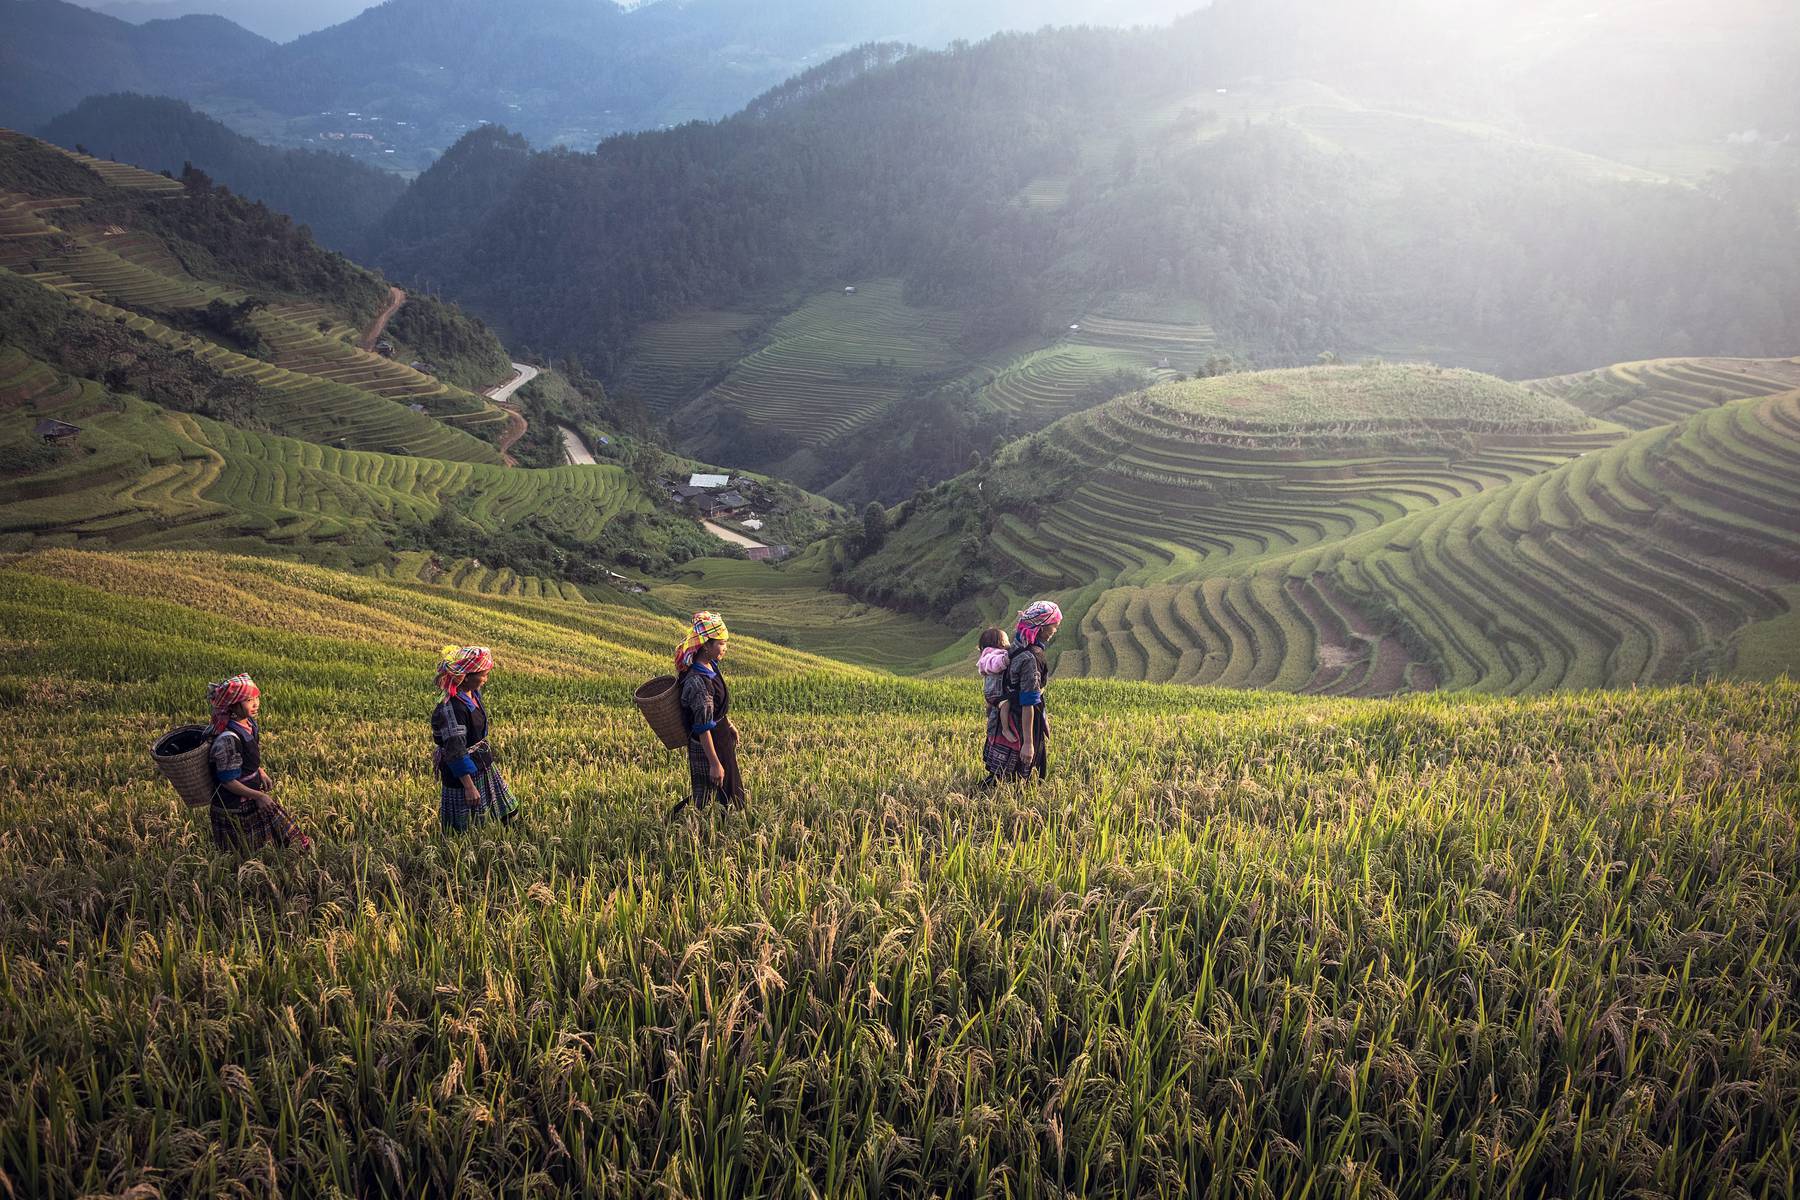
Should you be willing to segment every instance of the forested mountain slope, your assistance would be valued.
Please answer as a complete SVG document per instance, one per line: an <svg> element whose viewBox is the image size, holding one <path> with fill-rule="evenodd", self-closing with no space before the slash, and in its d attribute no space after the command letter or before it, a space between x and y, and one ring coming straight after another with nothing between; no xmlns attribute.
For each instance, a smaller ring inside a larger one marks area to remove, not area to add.
<svg viewBox="0 0 1800 1200"><path fill-rule="evenodd" d="M1776 169L1742 172L1697 185L1493 125L1395 110L1316 83L1250 74L1269 57L1266 29L1229 4L1161 32L1047 31L929 55L870 46L773 92L726 122L608 140L593 154L534 154L485 131L450 155L397 208L379 260L402 276L431 279L519 339L596 365L613 388L673 415L689 449L716 456L728 444L743 460L850 499L897 499L965 467L970 453L1168 371L1192 372L1221 350L1267 364L1311 362L1322 351L1426 357L1524 377L1664 353L1780 354L1800 320L1800 284L1777 264L1800 256L1791 178ZM949 424L949 437L919 438L916 430Z"/></svg>
<svg viewBox="0 0 1800 1200"><path fill-rule="evenodd" d="M5 134L0 151L0 547L11 552L44 545L95 548L225 547L512 594L582 597L581 586L605 584L609 568L652 566L696 553L707 541L696 527L665 512L632 467L636 450L615 424L613 460L598 466L510 470L497 443L509 417L483 397L403 363L426 353L483 388L512 374L506 355L486 328L430 297L407 302L386 323L397 359L359 349L373 318L392 304L385 280L314 244L287 221L190 176L182 182ZM532 460L562 464L560 420L574 427L608 420L604 398L590 381L574 387L547 373L559 390L553 405L534 391L515 402L543 418ZM661 453L647 449L642 472L652 476Z"/></svg>
<svg viewBox="0 0 1800 1200"><path fill-rule="evenodd" d="M252 70L275 45L217 16L195 15L137 25L60 0L0 0L0 123L30 131L92 95L130 91L190 97L224 77Z"/></svg>
<svg viewBox="0 0 1800 1200"><path fill-rule="evenodd" d="M180 100L132 94L94 96L46 124L40 132L45 139L70 149L79 147L96 156L178 175L190 163L242 196L262 202L308 227L321 244L354 257L362 250L368 230L385 216L406 188L400 177L340 154L314 150L276 149L246 138Z"/></svg>

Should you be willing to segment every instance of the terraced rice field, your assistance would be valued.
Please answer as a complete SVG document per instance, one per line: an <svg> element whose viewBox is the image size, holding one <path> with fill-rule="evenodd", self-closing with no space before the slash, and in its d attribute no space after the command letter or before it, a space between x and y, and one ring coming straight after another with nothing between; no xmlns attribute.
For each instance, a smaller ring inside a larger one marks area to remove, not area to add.
<svg viewBox="0 0 1800 1200"><path fill-rule="evenodd" d="M257 414L271 429L291 436L345 446L455 461L498 463L501 455L493 445L401 403L369 393L350 385L287 370L171 328L152 319L64 289L71 303L88 314L117 322L153 340L191 353L226 375L251 379L258 387Z"/></svg>
<svg viewBox="0 0 1800 1200"><path fill-rule="evenodd" d="M1042 587L1079 587L1097 580L1140 586L1171 582L1342 539L1416 511L1531 476L1617 440L1609 431L1574 429L1561 433L1494 434L1478 439L1466 453L1432 444L1415 450L1384 436L1326 439L1272 433L1251 435L1218 428L1216 422L1174 419L1155 390L1058 423L1042 436L1082 465L1065 491L1030 523L1015 517L1004 522L994 547ZM1573 410L1564 410L1576 427L1583 423Z"/></svg>
<svg viewBox="0 0 1800 1200"><path fill-rule="evenodd" d="M637 504L625 471L613 466L524 471L479 464L351 451L291 438L266 436L104 392L97 384L64 376L10 348L0 348L0 404L22 406L28 414L58 417L83 426L78 448L47 470L0 481L0 546L13 551L43 545L95 548L136 548L204 544L245 550L340 547L358 566L388 559L384 538L395 525L428 521L453 497L480 527L497 530L530 515L585 543L597 541L614 515Z"/></svg>
<svg viewBox="0 0 1800 1200"><path fill-rule="evenodd" d="M189 277L155 239L110 228L69 233L43 224L40 219L20 215L23 198L0 192L0 230L23 227L25 235L11 239L29 247L11 255L23 276L74 297L99 301L136 314L203 307L214 299L234 304L246 298L244 292ZM506 416L480 399L394 361L361 350L317 326L322 311L318 305L291 305L259 311L251 320L272 349L271 364L404 405L422 403L434 415L471 431L499 430ZM10 227L3 221L9 210L14 215ZM28 228L28 221L37 221L41 229Z"/></svg>
<svg viewBox="0 0 1800 1200"><path fill-rule="evenodd" d="M55 252L54 240L58 231L31 208L25 198L0 191L0 267L21 272L29 269L35 260Z"/></svg>
<svg viewBox="0 0 1800 1200"><path fill-rule="evenodd" d="M1800 1168L1800 1022L1788 1000L1800 975L1800 689L1791 683L1514 698L1436 697L1369 702L1067 680L1052 684L1053 770L1039 786L979 789L977 683L896 680L739 637L728 661L750 795L744 811L669 814L687 767L652 738L629 699L636 683L663 670L682 622L643 610L471 595L262 560L199 553L91 555L58 550L0 563L0 965L0 1188L22 1197L222 1195L1020 1197L1788 1197ZM145 758L152 737L203 714L204 684L245 669L264 687L265 760L283 801L318 839L313 853L220 853ZM493 747L523 805L520 824L440 834L425 734L436 648L450 639L494 647Z"/></svg>
<svg viewBox="0 0 1800 1200"><path fill-rule="evenodd" d="M612 386L622 395L640 400L653 414L669 413L695 398L710 384L723 377L751 347L750 339L763 318L752 313L716 310L705 310L645 325L633 336L631 364Z"/></svg>
<svg viewBox="0 0 1800 1200"><path fill-rule="evenodd" d="M1733 400L1771 395L1800 386L1800 359L1662 359L1616 365L1605 369L1537 381L1526 386L1565 400L1594 416L1636 431L1680 421Z"/></svg>
<svg viewBox="0 0 1800 1200"><path fill-rule="evenodd" d="M851 432L897 401L909 377L946 371L958 362L954 347L959 331L956 318L944 312L913 308L903 301L898 280L879 280L861 284L855 296L832 291L814 297L774 327L765 346L740 360L725 380L710 390L700 402L709 421L722 407L736 408L757 425L783 432L798 446L813 446Z"/></svg>
<svg viewBox="0 0 1800 1200"><path fill-rule="evenodd" d="M127 190L174 196L184 193L184 185L178 180L131 165L95 157L48 143L40 143L87 167L110 186Z"/></svg>
<svg viewBox="0 0 1800 1200"><path fill-rule="evenodd" d="M1093 314L1082 318L1079 331L1068 332L1051 345L1015 358L988 374L979 396L985 404L1028 428L1038 428L1092 403L1092 390L1110 377L1126 371L1162 383L1194 370L1218 348L1212 327L1165 312L1152 317ZM1156 311L1154 306L1126 304L1121 312Z"/></svg>
<svg viewBox="0 0 1800 1200"><path fill-rule="evenodd" d="M1133 363L1147 370L1173 371L1177 375L1194 371L1217 347L1217 336L1211 325L1164 319L1154 316L1124 317L1094 313L1082 317L1079 330L1071 332L1065 340L1067 344L1124 355Z"/></svg>
<svg viewBox="0 0 1800 1200"><path fill-rule="evenodd" d="M876 669L913 673L956 641L962 633L926 618L897 613L863 603L831 590L829 572L820 546L782 565L729 559L702 559L686 565L672 582L654 585L650 596L679 610L714 609L728 614L732 629L840 661Z"/></svg>
<svg viewBox="0 0 1800 1200"><path fill-rule="evenodd" d="M476 560L468 559L444 561L426 552L409 551L394 554L387 561L362 569L358 573L374 578L405 584L419 583L450 588L469 595L500 599L543 600L582 604L590 603L590 595L577 585L533 575L522 575L509 568L485 566Z"/></svg>
<svg viewBox="0 0 1800 1200"><path fill-rule="evenodd" d="M1660 683L1731 669L1734 639L1744 627L1783 615L1800 568L1800 390L1732 402L1549 470L1239 574L1173 586L1110 591L1085 614L1070 669L1094 674L1338 694L1374 694L1439 687L1513 693ZM1800 670L1800 645L1789 649L1786 669ZM1762 646L1758 674L1776 670Z"/></svg>

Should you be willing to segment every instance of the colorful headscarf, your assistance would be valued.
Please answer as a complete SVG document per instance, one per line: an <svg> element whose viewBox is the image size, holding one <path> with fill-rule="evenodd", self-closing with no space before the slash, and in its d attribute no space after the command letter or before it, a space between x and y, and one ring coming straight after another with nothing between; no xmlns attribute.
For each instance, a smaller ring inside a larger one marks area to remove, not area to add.
<svg viewBox="0 0 1800 1200"><path fill-rule="evenodd" d="M248 673L241 673L218 683L208 685L208 702L211 709L214 733L223 733L231 720L231 710L235 705L260 695L260 690Z"/></svg>
<svg viewBox="0 0 1800 1200"><path fill-rule="evenodd" d="M450 697L457 697L462 680L469 674L493 670L495 658L487 647L474 646L462 647L451 643L442 648L437 673L439 687Z"/></svg>
<svg viewBox="0 0 1800 1200"><path fill-rule="evenodd" d="M708 640L728 641L730 635L723 618L713 611L702 611L694 614L689 632L678 647L675 656L675 668L678 675L690 669L699 651Z"/></svg>
<svg viewBox="0 0 1800 1200"><path fill-rule="evenodd" d="M1036 645L1042 638L1044 630L1058 627L1063 619L1062 609L1054 602L1041 600L1033 603L1019 613L1017 628L1018 639L1026 646Z"/></svg>

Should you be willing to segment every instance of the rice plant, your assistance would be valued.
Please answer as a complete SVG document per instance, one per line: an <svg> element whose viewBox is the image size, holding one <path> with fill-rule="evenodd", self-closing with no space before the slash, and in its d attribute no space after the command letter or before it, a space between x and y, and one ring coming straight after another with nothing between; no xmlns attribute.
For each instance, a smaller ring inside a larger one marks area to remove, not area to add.
<svg viewBox="0 0 1800 1200"><path fill-rule="evenodd" d="M741 638L732 660L753 796L748 811L664 818L686 772L641 726L628 691L662 664L676 629L642 610L506 600L207 553L106 555L59 551L13 559L0 572L0 697L10 724L0 759L0 1183L9 1195L617 1195L1792 1196L1800 1166L1800 1029L1792 1005L1800 943L1800 689L1787 682L1514 699L1439 697L1362 701L1079 681L1054 686L1053 775L1041 788L981 791L974 762L979 710L972 683L900 681ZM203 682L246 668L264 685L268 757L281 796L322 842L312 857L223 857L147 764L148 739L194 712ZM433 649L454 636L495 647L496 747L527 803L525 825L449 839L437 832L424 735Z"/></svg>

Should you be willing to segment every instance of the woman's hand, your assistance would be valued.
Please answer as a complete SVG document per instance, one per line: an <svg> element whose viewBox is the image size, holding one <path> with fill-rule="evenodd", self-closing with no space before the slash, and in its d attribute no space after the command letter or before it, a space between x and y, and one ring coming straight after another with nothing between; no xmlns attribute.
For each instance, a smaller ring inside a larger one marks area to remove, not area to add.
<svg viewBox="0 0 1800 1200"><path fill-rule="evenodd" d="M725 783L726 773L721 761L716 759L711 762L709 770L709 780L714 787L723 787Z"/></svg>

